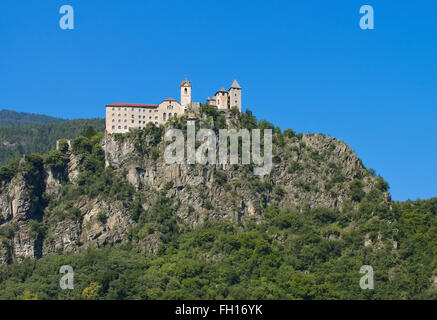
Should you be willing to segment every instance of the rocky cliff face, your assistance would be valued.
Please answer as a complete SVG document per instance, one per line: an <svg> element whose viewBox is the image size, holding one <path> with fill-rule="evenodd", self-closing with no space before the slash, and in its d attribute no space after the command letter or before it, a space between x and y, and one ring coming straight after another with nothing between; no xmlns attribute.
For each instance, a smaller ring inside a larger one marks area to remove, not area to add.
<svg viewBox="0 0 437 320"><path fill-rule="evenodd" d="M146 156L141 156L134 146L135 141L127 139L120 142L110 135L106 135L103 141L106 157L106 165L127 171L126 178L136 189L148 193L152 199L157 191L172 183L169 194L181 201L180 218L191 225L201 222L206 217L212 216L239 220L248 216L257 216L257 209L274 202L282 208L300 209L305 206L311 208L321 207L334 208L341 208L345 201L350 201L350 183L355 179L363 179L363 192L369 192L375 184L375 178L370 176L355 153L343 142L333 138L327 138L319 134L305 135L300 139L296 138L286 139L284 146L276 148L272 172L268 176L260 177L254 176L250 167L242 165L213 165L165 164L162 158L154 160ZM163 154L165 146L163 143L159 148L159 153ZM206 207L205 202L212 204Z"/></svg>
<svg viewBox="0 0 437 320"><path fill-rule="evenodd" d="M165 189L167 196L177 201L176 214L179 222L190 227L209 219L218 218L244 222L251 219L258 221L262 218L263 207L274 204L282 208L297 210L304 208L324 207L341 209L346 203L355 204L351 199L351 183L356 180L361 181L363 194L368 192L376 185L376 178L370 176L356 155L344 142L318 134L297 136L285 136L274 144L273 168L270 175L262 177L254 176L251 167L247 165L166 165L163 157L165 142L152 143L145 135L131 134L123 136L106 134L100 142L105 154L105 166L114 168L114 172L121 174L136 190L135 197L141 196L141 206L146 211L151 208L160 191ZM125 202L100 195L95 196L79 195L66 202L57 202L63 189L69 186L77 186L83 160L81 156L71 153L71 144L67 153L65 172L60 173L45 165L39 174L42 192L38 200L32 192L37 184L22 173L17 174L8 182L0 182L0 264L25 258L35 258L52 253L73 252L81 249L125 241L130 227L135 224ZM140 246L144 252L156 253L160 243L159 236L155 233L146 236ZM384 195L389 201L389 193ZM152 147L156 154L150 153Z"/></svg>

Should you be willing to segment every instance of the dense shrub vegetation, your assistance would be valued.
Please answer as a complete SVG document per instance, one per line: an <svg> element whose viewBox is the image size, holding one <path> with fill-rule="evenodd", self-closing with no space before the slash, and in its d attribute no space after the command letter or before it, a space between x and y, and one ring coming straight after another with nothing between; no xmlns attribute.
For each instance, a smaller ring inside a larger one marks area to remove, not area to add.
<svg viewBox="0 0 437 320"><path fill-rule="evenodd" d="M46 155L28 154L20 166L17 160L10 161L8 165L0 168L0 180L8 181L18 172L23 173L31 186L30 191L40 209L50 220L81 219L81 211L73 205L78 198L105 198L122 202L133 221L123 243L89 249L73 254L51 254L37 260L27 260L0 266L0 299L437 299L437 293L433 284L437 268L437 198L424 201L386 202L383 193L390 187L380 176L370 191L364 192L363 176L358 176L349 182L335 163L327 163L333 177L324 187L331 190L337 184L348 183L350 200L340 210L324 209L281 210L274 204L286 195L284 189L269 179L260 179L248 173L247 182L255 194L272 193L272 198L255 210L264 217L261 222L253 220L238 222L210 218L195 227L186 226L176 215L181 200L168 195L174 184L170 182L155 194L150 207L143 208L143 197L150 196L136 191L125 179L126 173L105 166L104 155L100 142L102 134L87 126L75 135L71 151L79 160L80 172L76 183L63 183L57 198L47 199L42 186L42 173L44 164L56 172L64 171L69 150L66 141L60 141L58 150L52 150ZM120 140L131 138L137 151L156 160L159 155L158 147L163 138L164 128L150 124L146 128L115 137ZM273 129L275 147L285 146L285 139L294 139L300 143L295 152L305 147L300 134L290 130L281 131L265 120L257 121L250 111L237 115L242 128ZM375 289L363 291L359 285L361 265L371 265L375 272ZM62 265L71 265L75 271L74 290L59 289L60 269ZM29 223L30 232L36 237L48 237L52 226L37 218ZM202 105L202 110L213 123L216 130L226 126L226 118L214 108ZM230 182L225 170L216 170L214 174L214 187L229 187ZM144 254L141 245L150 239L159 239L159 247L155 254ZM6 242L14 236L17 226L12 224L0 228L0 240ZM298 176L304 165L292 160L286 169L288 173ZM170 124L186 131L185 118L172 118ZM312 150L309 154L313 163L322 163L325 155ZM313 183L299 181L302 191L316 188ZM109 217L102 211L97 214L97 221L104 225ZM205 210L214 210L213 204L206 198L202 198ZM187 213L196 214L191 205ZM377 177L373 170L369 170L369 175ZM205 121L206 127L211 121Z"/></svg>
<svg viewBox="0 0 437 320"><path fill-rule="evenodd" d="M437 199L394 204L392 215L397 217L390 226L379 216L359 223L362 212L349 211L341 213L324 209L303 212L281 211L274 207L268 207L265 213L265 220L260 224L250 223L244 227L228 221L209 221L193 229L179 229L172 213L173 202L162 194L152 209L139 214L140 224L132 229L131 238L140 237L145 227L158 228L161 233L168 236L157 255L146 255L139 253L133 241L129 241L122 245L88 250L77 254L51 255L35 261L29 260L0 267L0 297L8 299L15 298L22 299L32 297L42 299L270 299L437 299L436 291L430 289L433 272L436 268L437 234ZM75 287L72 291L59 289L59 268L63 265L71 265L75 272ZM371 265L375 272L375 290L361 290L359 286L360 275L359 270L363 264ZM363 239L367 233L376 242L378 232L382 235L382 246L378 250L375 245L367 247L363 246ZM399 248L394 252L393 241L397 242Z"/></svg>

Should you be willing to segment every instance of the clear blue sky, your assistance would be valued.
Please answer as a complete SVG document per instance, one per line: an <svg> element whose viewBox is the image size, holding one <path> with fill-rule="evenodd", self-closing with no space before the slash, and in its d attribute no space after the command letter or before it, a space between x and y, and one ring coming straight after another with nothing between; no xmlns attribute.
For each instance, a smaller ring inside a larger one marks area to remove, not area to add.
<svg viewBox="0 0 437 320"><path fill-rule="evenodd" d="M170 96L179 100L179 83L186 76L192 81L194 101L202 101L221 87L228 88L235 77L243 88L243 109L250 108L258 118L264 118L280 126L302 132L322 132L346 141L368 167L373 168L390 183L393 200L437 197L437 130L437 26L436 21L437 3L433 1L368 1L343 0L259 1L251 0L153 1L65 0L61 1L1 0L0 8L0 108L71 118L104 117L104 104L116 102L156 103ZM65 31L59 28L59 8L67 3L75 8L75 30ZM361 30L359 8L365 4L372 4L375 10L375 30Z"/></svg>

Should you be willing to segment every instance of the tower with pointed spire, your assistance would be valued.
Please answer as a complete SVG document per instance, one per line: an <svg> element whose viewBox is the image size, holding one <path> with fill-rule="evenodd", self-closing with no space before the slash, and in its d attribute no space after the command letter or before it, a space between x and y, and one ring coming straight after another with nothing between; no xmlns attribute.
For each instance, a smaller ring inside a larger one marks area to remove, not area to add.
<svg viewBox="0 0 437 320"><path fill-rule="evenodd" d="M229 108L236 106L241 113L241 105L242 107L241 100L241 93L242 88L241 87L235 79L234 79L233 83L232 83L230 88L228 91L229 93L228 98L228 102Z"/></svg>
<svg viewBox="0 0 437 320"><path fill-rule="evenodd" d="M148 124L152 123L157 126L165 124L170 119L174 117L179 117L186 114L190 122L195 120L195 111L201 109L201 102L193 102L191 98L192 86L189 80L186 78L180 83L180 103L170 97L157 104L119 103L114 103L106 105L106 131L109 133L124 133L134 129L142 129L146 128ZM228 90L222 88L216 92L212 98L207 98L206 105L214 106L220 111L227 111L236 106L240 112L242 108L241 99L241 93L242 89L235 79Z"/></svg>
<svg viewBox="0 0 437 320"><path fill-rule="evenodd" d="M228 110L236 106L241 113L242 105L241 99L242 93L242 88L235 79L227 92L224 88L217 91L213 97L207 99L206 104L213 106L215 106L220 110Z"/></svg>

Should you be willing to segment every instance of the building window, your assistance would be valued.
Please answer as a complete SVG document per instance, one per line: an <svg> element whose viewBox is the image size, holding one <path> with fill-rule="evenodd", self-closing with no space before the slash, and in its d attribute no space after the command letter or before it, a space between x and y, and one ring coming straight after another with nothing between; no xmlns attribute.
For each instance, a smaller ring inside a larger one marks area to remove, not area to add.
<svg viewBox="0 0 437 320"><path fill-rule="evenodd" d="M155 112L158 112L158 110L155 110Z"/></svg>
<svg viewBox="0 0 437 320"><path fill-rule="evenodd" d="M121 129L121 126L118 126L118 129Z"/></svg>
<svg viewBox="0 0 437 320"><path fill-rule="evenodd" d="M134 111L134 108L132 108L131 111Z"/></svg>
<svg viewBox="0 0 437 320"><path fill-rule="evenodd" d="M149 115L149 119L152 119L151 115L150 117Z"/></svg>
<svg viewBox="0 0 437 320"><path fill-rule="evenodd" d="M113 106L112 110L115 111L115 108Z"/></svg>
<svg viewBox="0 0 437 320"><path fill-rule="evenodd" d="M127 126L124 126L124 129L127 129Z"/></svg>
<svg viewBox="0 0 437 320"><path fill-rule="evenodd" d="M134 115L132 115L132 118L134 118Z"/></svg>
<svg viewBox="0 0 437 320"><path fill-rule="evenodd" d="M112 129L115 129L115 126L113 124Z"/></svg>
<svg viewBox="0 0 437 320"><path fill-rule="evenodd" d="M134 123L134 120L130 121L133 123Z"/></svg>
<svg viewBox="0 0 437 320"><path fill-rule="evenodd" d="M186 95L187 93L187 88L184 89L185 93Z"/></svg>
<svg viewBox="0 0 437 320"><path fill-rule="evenodd" d="M121 121L119 118L118 122L120 123Z"/></svg>
<svg viewBox="0 0 437 320"><path fill-rule="evenodd" d="M140 131L142 128L143 127L139 127Z"/></svg>
<svg viewBox="0 0 437 320"><path fill-rule="evenodd" d="M169 118L173 117L172 116L172 113L169 113Z"/></svg>
<svg viewBox="0 0 437 320"><path fill-rule="evenodd" d="M155 120L158 120L158 116L155 116Z"/></svg>
<svg viewBox="0 0 437 320"><path fill-rule="evenodd" d="M112 112L112 116L115 116L114 112L113 114Z"/></svg>
<svg viewBox="0 0 437 320"><path fill-rule="evenodd" d="M112 122L115 122L115 119L112 119Z"/></svg>
<svg viewBox="0 0 437 320"><path fill-rule="evenodd" d="M165 122L166 118L166 113L163 113L163 119ZM169 116L170 118L170 115Z"/></svg>
<svg viewBox="0 0 437 320"><path fill-rule="evenodd" d="M122 108L118 108L118 111L122 110L120 109Z"/></svg>
<svg viewBox="0 0 437 320"><path fill-rule="evenodd" d="M149 110L149 113L152 113L152 110Z"/></svg>

